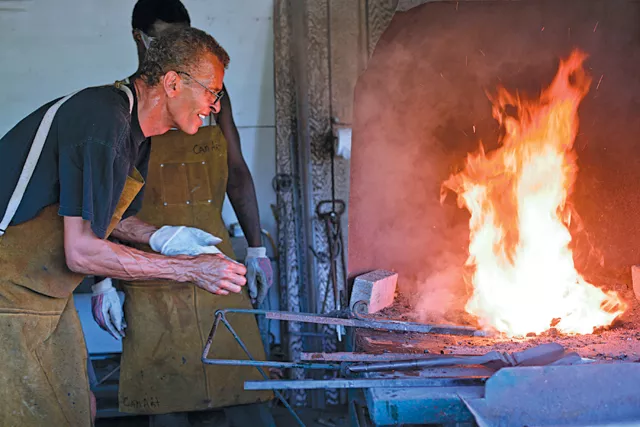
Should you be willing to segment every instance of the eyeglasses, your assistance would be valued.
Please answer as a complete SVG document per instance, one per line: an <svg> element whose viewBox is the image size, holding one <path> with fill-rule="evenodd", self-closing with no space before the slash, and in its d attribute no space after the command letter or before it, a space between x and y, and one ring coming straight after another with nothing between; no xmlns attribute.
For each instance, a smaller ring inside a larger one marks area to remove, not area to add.
<svg viewBox="0 0 640 427"><path fill-rule="evenodd" d="M224 95L225 94L224 90L221 90L217 92L215 92L210 89L204 84L192 77L189 73L181 71L175 71L179 74L182 74L188 77L195 82L201 86L207 91L211 94L213 95L214 99L213 105L214 105L219 102Z"/></svg>

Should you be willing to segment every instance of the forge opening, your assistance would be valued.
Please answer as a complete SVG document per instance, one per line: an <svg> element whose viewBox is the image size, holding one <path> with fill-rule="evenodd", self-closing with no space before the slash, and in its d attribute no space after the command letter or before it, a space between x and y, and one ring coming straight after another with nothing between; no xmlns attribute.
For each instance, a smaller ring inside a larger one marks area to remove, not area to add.
<svg viewBox="0 0 640 427"><path fill-rule="evenodd" d="M631 281L631 266L640 263L640 223L635 214L640 208L640 158L635 147L640 121L633 113L640 101L640 82L635 77L640 66L638 33L640 5L632 1L570 0L563 2L431 2L397 14L379 42L366 71L356 86L351 173L351 194L349 220L349 277L380 268L399 273L397 301L376 316L426 323L448 323L495 329L504 335L479 339L476 345L464 345L463 340L451 338L462 347L530 345L547 340L567 340L568 346L583 348L588 355L607 354L600 341L617 342L618 353L634 356L640 319ZM497 170L495 153L516 137L528 139L521 152L536 146L547 154L560 152L564 155L537 162L503 154ZM530 282L530 290L502 301L511 283ZM547 96L561 73L564 93L575 94L579 99ZM579 66L559 71L559 61L573 59L572 52L585 52ZM527 191L535 206L543 205L543 213L529 214L531 204L517 195ZM513 179L504 179L513 164L527 167ZM440 200L442 182L459 196ZM488 102L487 97L501 86L508 90ZM536 101L537 110L522 107L523 99ZM540 199L540 188L552 190L548 199ZM534 170L547 180L533 179L527 170ZM523 125L547 120L547 127ZM522 248L522 241L534 242L530 249ZM503 185L481 185L500 179ZM545 288L559 276L561 283ZM577 296L581 303L563 301ZM523 217L534 226L523 227ZM486 284L479 294L478 281ZM481 140L485 151L477 150Z"/></svg>

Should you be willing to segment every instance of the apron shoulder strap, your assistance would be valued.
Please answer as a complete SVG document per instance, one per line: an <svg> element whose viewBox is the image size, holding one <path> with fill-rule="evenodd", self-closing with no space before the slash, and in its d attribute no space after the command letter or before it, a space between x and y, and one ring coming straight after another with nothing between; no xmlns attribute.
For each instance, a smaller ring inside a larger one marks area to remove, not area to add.
<svg viewBox="0 0 640 427"><path fill-rule="evenodd" d="M123 81L116 81L114 84L115 87L126 93L127 96L129 100L129 109L130 115L132 112L134 103L134 99L133 94L131 90L128 86L125 85L129 83L129 82L128 78Z"/></svg>
<svg viewBox="0 0 640 427"><path fill-rule="evenodd" d="M69 99L80 91L76 91L64 97L51 106L46 112L39 126L33 141L29 152L16 186L8 203L7 208L3 217L0 221L0 236L4 235L16 212L21 202L29 182L32 176L40 156L54 118L59 108ZM131 115L133 107L133 95L130 89L120 82L116 82L115 87L126 93L129 99L129 110Z"/></svg>

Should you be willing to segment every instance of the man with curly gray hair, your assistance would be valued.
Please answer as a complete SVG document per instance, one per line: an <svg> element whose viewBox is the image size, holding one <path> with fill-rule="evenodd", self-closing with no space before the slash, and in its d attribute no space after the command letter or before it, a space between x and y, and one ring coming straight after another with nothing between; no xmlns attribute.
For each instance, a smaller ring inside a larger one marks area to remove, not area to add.
<svg viewBox="0 0 640 427"><path fill-rule="evenodd" d="M225 70L229 63L229 55L211 36L195 28L189 27L167 32L149 47L139 72L139 80L133 84L144 85L152 91L165 96L161 96L166 101L167 111L175 121L175 127L189 134L196 133L204 118L220 111L220 99L223 95L222 87ZM184 103L174 104L177 87L187 89L187 96L178 98L184 102L195 101L193 114L183 118L184 112L174 112L173 107L184 107Z"/></svg>
<svg viewBox="0 0 640 427"><path fill-rule="evenodd" d="M191 69L196 65L195 60L201 53L206 52L213 54L226 70L230 60L226 51L211 37L202 31L194 28L189 27L184 29L173 30L166 32L162 38L157 40L147 51L139 73L144 76L146 82L151 85L157 84L162 76L169 71L181 68Z"/></svg>
<svg viewBox="0 0 640 427"><path fill-rule="evenodd" d="M42 426L90 426L95 413L87 377L86 348L72 293L86 275L103 276L137 283L140 289L165 281L219 295L239 294L246 282L244 266L220 254L216 246L221 241L203 230L182 226L155 227L135 217L142 205L142 190L147 179L151 137L160 136L174 127L192 135L197 132L203 118L218 110L228 56L212 37L199 30L188 28L166 33L152 49L142 74L128 83L88 88L44 105L25 118L0 139L0 267L0 351L5 357L0 372L1 425ZM94 288L94 308L119 297L108 286ZM145 251L106 240L110 236L131 244L148 245L153 250Z"/></svg>
<svg viewBox="0 0 640 427"><path fill-rule="evenodd" d="M233 307L247 309L260 304L268 293L273 277L270 261L262 242L259 213L253 180L242 153L239 133L234 122L229 92L223 88L208 120L204 120L196 134L174 130L152 140L153 151L149 161L149 173L152 177L139 218L158 226L169 223L198 228L219 238L218 249L233 260L237 258L222 216L223 203L227 195L237 216L248 246L244 260L247 270L247 284L241 293L222 296L213 295L166 281L151 288L142 288L128 281L113 284L110 278L97 278L96 287L113 293L119 284L125 295L124 302L114 299L94 305L94 318L100 327L118 339L127 332L123 341L119 382L119 410L126 413L150 415L153 426L176 426L190 425L189 419L200 417L204 419L220 416L210 410L223 408L229 424L244 425L243 417L252 416L265 420L270 418L267 407L259 403L272 398L271 392L244 391L244 381L261 379L255 368L203 365L200 356L216 310ZM132 16L132 33L139 59L138 69L132 78L138 76L148 84L158 84L157 79L172 70L187 81L204 89L206 76L180 65L190 50L198 48L198 39L181 45L171 41L171 33L191 26L188 12L180 0L137 0ZM265 353L256 319L250 315L234 319L234 327L241 331L249 351L256 359L264 360ZM225 358L244 358L244 353L229 334L218 334L214 348L225 349ZM208 46L225 67L229 57L218 45Z"/></svg>

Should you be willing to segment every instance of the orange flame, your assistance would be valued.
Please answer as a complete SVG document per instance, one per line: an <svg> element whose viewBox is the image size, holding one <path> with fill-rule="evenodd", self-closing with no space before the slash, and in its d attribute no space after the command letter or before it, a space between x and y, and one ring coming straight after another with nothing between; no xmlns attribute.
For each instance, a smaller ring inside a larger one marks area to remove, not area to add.
<svg viewBox="0 0 640 427"><path fill-rule="evenodd" d="M470 211L470 243L467 264L472 272L473 293L466 306L466 310L479 318L483 325L492 327L511 336L521 336L531 332L542 333L553 325L562 333L591 333L595 327L608 325L627 308L615 292L606 293L589 283L575 270L572 253L569 247L571 236L567 226L571 211L567 202L577 175L576 155L573 148L578 128L577 109L589 90L592 81L582 66L587 56L575 50L569 58L561 63L555 79L537 100L526 100L499 87L497 98L493 102L493 115L504 131L499 148L486 155L482 146L475 154L469 154L463 171L453 175L443 183L443 198L448 187L458 194L458 205Z"/></svg>

